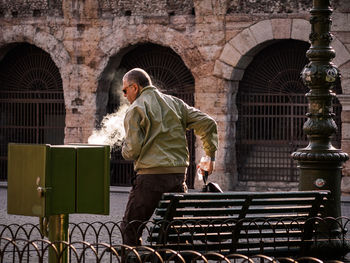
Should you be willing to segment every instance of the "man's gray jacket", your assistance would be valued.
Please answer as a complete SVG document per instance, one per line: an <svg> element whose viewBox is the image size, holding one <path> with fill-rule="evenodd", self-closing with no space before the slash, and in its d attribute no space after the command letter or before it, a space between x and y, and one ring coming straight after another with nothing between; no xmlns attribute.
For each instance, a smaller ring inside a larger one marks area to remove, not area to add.
<svg viewBox="0 0 350 263"><path fill-rule="evenodd" d="M184 173L189 163L189 156L186 137L186 130L194 129L195 134L199 136L202 142L205 153L210 157L214 157L218 146L217 125L215 121L208 115L195 108L188 105L179 98L161 93L158 89L152 86L149 86L142 89L140 94L128 109L124 121L125 135L125 140L122 149L122 156L127 160L134 160L134 168L138 174Z"/></svg>

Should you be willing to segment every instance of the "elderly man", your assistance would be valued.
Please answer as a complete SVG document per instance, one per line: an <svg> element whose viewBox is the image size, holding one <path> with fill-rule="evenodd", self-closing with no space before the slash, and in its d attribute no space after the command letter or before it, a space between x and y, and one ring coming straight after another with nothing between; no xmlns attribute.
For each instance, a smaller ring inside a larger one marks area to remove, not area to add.
<svg viewBox="0 0 350 263"><path fill-rule="evenodd" d="M123 78L123 89L124 95L131 104L126 113L124 124L126 136L122 148L122 156L127 160L133 160L136 177L132 179L132 187L123 220L122 226L123 240L124 244L133 246L140 245L143 226L142 222L148 221L152 215L163 193L168 192L188 192L185 180L186 169L189 164L189 156L186 137L186 130L193 129L202 141L206 155L210 157L209 174L213 172L213 164L218 144L217 131L217 124L211 117L195 108L191 107L180 99L160 92L153 84L149 76L143 69L135 68L126 73Z"/></svg>

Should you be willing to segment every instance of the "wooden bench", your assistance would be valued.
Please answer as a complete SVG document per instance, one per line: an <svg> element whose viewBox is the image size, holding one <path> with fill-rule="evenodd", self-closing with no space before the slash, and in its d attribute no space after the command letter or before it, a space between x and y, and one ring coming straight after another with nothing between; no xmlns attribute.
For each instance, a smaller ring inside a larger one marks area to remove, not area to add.
<svg viewBox="0 0 350 263"><path fill-rule="evenodd" d="M164 194L155 212L154 225L149 236L148 241L153 248L169 248L177 251L194 250L202 253L217 252L224 254L238 253L248 255L259 254L281 256L302 255L307 249L307 241L312 239L314 228L311 218L321 216L330 193L329 191L301 191L297 192L262 192L258 193L248 192L202 193L188 193L184 194L174 193L168 193Z"/></svg>

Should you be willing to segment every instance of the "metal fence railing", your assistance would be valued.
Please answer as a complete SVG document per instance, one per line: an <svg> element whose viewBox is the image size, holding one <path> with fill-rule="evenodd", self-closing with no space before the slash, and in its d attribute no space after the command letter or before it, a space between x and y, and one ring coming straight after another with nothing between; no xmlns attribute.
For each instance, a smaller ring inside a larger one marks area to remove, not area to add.
<svg viewBox="0 0 350 263"><path fill-rule="evenodd" d="M201 253L193 250L177 251L165 248L157 250L147 246L131 247L125 245L113 246L102 243L92 244L85 242L63 243L52 243L46 240L36 240L32 241L26 240L11 240L7 238L0 238L1 245L0 256L0 262L48 262L50 248L54 253L57 258L57 263L62 258L62 254L69 252L69 262L94 262L98 263L107 262L157 262L161 263L166 262L186 263L191 262L201 262L205 263L210 262L257 263L328 263L339 263L346 262L346 260L324 260L309 256L296 258L286 257L272 257L260 254L256 255L248 256L241 254L233 254L225 255L215 252ZM58 253L57 246L64 246L62 253ZM12 252L7 253L9 250Z"/></svg>
<svg viewBox="0 0 350 263"><path fill-rule="evenodd" d="M294 221L286 221L282 219L243 220L207 221L193 223L189 221L184 222L174 221L144 222L143 238L144 246L134 247L123 245L121 226L121 222L115 222L71 223L69 229L69 242L51 242L41 233L39 225L31 224L18 225L20 224L0 225L0 262L47 262L50 253L59 258L65 253L69 253L69 262L218 262L284 262L325 262L329 259L347 261L346 254L350 251L349 246L350 239L347 230L350 221L348 217L332 218L322 218L316 217L302 221L301 217ZM264 250L254 254L248 249L252 243L268 243L277 246L278 242L293 243L297 237L296 232L307 228L310 232L310 226L312 235L301 241L301 245L315 245L321 248L322 253L300 258L299 254L291 253L283 257L273 253L266 254ZM179 236L178 240L183 242L183 236L189 236L193 239L186 239L184 243L189 245L188 249L176 249L176 242L164 239L160 242L155 240L154 235L175 235ZM248 250L222 251L219 246L229 246L234 242L245 243ZM216 250L211 250L212 241L210 237L215 228L218 235L224 237ZM240 239L233 238L236 225L240 227ZM337 254L337 258L326 258L327 254ZM199 243L201 247L209 248L200 251L195 249ZM200 239L195 238L198 234L202 235ZM231 234L226 230L232 228ZM225 229L225 232L220 232L220 229ZM172 242L171 246L167 242ZM339 253L334 250L338 249Z"/></svg>

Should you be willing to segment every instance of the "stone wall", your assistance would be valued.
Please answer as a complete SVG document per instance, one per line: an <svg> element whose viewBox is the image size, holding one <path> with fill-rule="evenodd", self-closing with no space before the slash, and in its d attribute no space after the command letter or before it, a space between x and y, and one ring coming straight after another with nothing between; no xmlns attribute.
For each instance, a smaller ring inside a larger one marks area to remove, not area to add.
<svg viewBox="0 0 350 263"><path fill-rule="evenodd" d="M37 46L48 52L59 69L62 77L66 108L65 142L86 142L95 125L97 107L96 100L98 92L105 92L98 89L99 82L112 56L122 56L127 48L138 43L150 42L171 48L180 56L195 78L195 106L214 117L218 121L220 145L216 161L216 170L212 178L226 190L233 189L238 185L235 162L235 124L237 120L237 112L235 100L239 82L242 78L244 71L257 52L271 43L280 39L294 39L307 41L311 26L308 21L309 15L307 10L311 1L281 1L199 0L138 1L106 0L63 0L61 6L59 1L28 1L24 3L37 3L42 11L40 16L33 17L30 13L16 16L11 15L11 10L15 10L16 4L24 1L12 1L0 0L0 8L4 14L0 18L0 48L14 42L28 42ZM338 54L334 61L339 67L343 75L343 94L350 94L350 35L349 6L341 0L335 9L332 28L334 36L333 46ZM343 114L343 150L350 152L350 132L349 103ZM241 184L241 189L253 190L266 188L266 182ZM296 184L269 183L269 190L282 188L295 189ZM195 157L199 159L203 153L199 141ZM49 4L57 3L53 16L49 10ZM346 164L345 174L350 175L350 164ZM18 10L26 8L20 4Z"/></svg>
<svg viewBox="0 0 350 263"><path fill-rule="evenodd" d="M0 0L0 17L39 17L45 15L58 16L62 16L62 0Z"/></svg>
<svg viewBox="0 0 350 263"><path fill-rule="evenodd" d="M98 3L98 11L101 17L116 16L147 16L182 15L195 14L194 3L204 6L199 1L187 0L146 0L142 1L132 0L100 0ZM212 0L211 2L203 1L207 8L212 9L220 10L221 14L256 14L260 13L271 14L281 14L285 16L286 14L305 13L310 9L310 0L280 0L276 1L264 0L260 1L254 0ZM19 17L48 15L62 15L62 0L0 0L0 15L10 17ZM350 4L347 1L333 0L331 4L336 11L344 12L348 12ZM72 6L82 5L85 1L75 0L71 0Z"/></svg>
<svg viewBox="0 0 350 263"><path fill-rule="evenodd" d="M192 14L193 10L193 0L166 0L158 1L160 0L149 1L127 0L104 0L99 2L99 6L101 10L102 16L106 17L106 16L110 15L123 16L139 15L137 16L151 16L178 15L185 15Z"/></svg>
<svg viewBox="0 0 350 263"><path fill-rule="evenodd" d="M228 2L228 8L227 13L244 13L248 14L257 13L277 13L281 14L296 13L303 13L307 12L310 8L310 0L304 0L303 1L297 0L275 0L277 1L263 0L258 1L256 0L232 0Z"/></svg>

